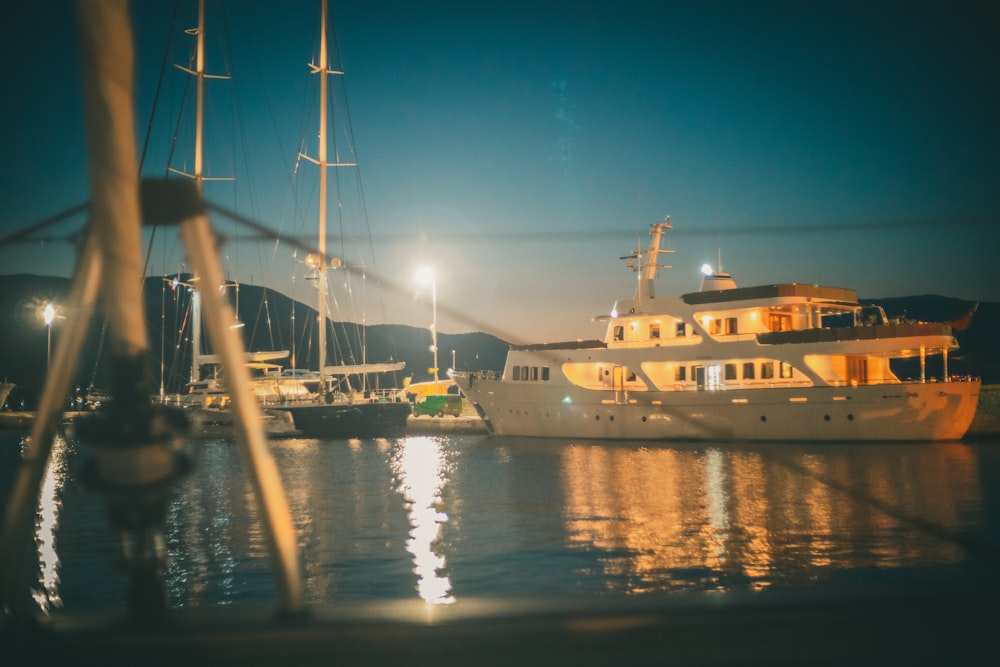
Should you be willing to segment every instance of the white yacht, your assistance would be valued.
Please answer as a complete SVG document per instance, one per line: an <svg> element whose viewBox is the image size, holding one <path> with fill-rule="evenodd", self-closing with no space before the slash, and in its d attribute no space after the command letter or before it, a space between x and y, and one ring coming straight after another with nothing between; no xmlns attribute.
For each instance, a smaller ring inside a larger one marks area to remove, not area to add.
<svg viewBox="0 0 1000 667"><path fill-rule="evenodd" d="M964 436L975 414L980 388L980 379L950 376L947 356L959 347L948 324L889 320L880 307L860 305L855 290L793 283L739 288L731 275L709 269L698 292L658 299L653 286L659 258L661 239L671 227L669 218L652 226L650 247L627 258L639 277L634 299L617 301L608 316L605 339L511 347L502 375L491 371L449 371L494 434L505 435L607 439L804 440L844 441L907 440L957 440ZM901 379L893 369L899 359L916 369L912 379ZM927 360L933 356L941 377L929 378Z"/></svg>

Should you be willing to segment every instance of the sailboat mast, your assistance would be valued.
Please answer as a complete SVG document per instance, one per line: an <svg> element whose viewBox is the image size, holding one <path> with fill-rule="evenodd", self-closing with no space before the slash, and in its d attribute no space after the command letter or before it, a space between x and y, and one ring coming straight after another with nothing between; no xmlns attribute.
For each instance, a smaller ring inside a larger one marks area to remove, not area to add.
<svg viewBox="0 0 1000 667"><path fill-rule="evenodd" d="M325 394L326 386L323 370L326 363L326 328L328 316L327 303L328 299L326 233L327 179L327 78L329 71L327 37L328 5L326 0L322 0L321 19L321 36L318 74L320 78L320 101L318 161L319 171L318 252L318 281L317 285L318 295L318 366L321 376L321 389Z"/></svg>
<svg viewBox="0 0 1000 667"><path fill-rule="evenodd" d="M196 55L195 70L179 65L174 65L180 70L196 78L196 108L194 164L192 174L173 168L168 168L171 172L190 178L195 182L199 195L203 190L204 180L231 180L231 178L219 177L206 179L203 172L204 84L206 79L224 79L229 77L222 75L210 75L205 72L205 0L199 0L198 27L184 31L196 36ZM196 285L192 290L192 353L191 382L199 381L200 376L201 327L200 320L200 297Z"/></svg>
<svg viewBox="0 0 1000 667"><path fill-rule="evenodd" d="M203 123L204 101L205 59L204 49L205 23L205 0L199 0L198 23L196 30L196 63L194 73L196 84L196 107L194 164L191 176L196 185L199 195L203 193ZM198 382L200 377L201 327L201 297L196 284L191 291L192 325L191 330L191 360L190 383Z"/></svg>
<svg viewBox="0 0 1000 667"><path fill-rule="evenodd" d="M200 196L203 191L203 130L205 57L204 52L204 29L205 7L204 0L199 0L198 26L196 30L196 66L195 70L196 86L196 111L194 169L192 176ZM201 325L200 310L201 310L200 297L197 286L191 291L192 297L191 305L192 311L192 351L190 381L194 383L200 380Z"/></svg>
<svg viewBox="0 0 1000 667"><path fill-rule="evenodd" d="M193 177L200 195L202 193L203 175L203 126L205 63L204 46L204 25L205 5L204 0L199 0L199 13L197 33L196 66L196 118L194 168Z"/></svg>

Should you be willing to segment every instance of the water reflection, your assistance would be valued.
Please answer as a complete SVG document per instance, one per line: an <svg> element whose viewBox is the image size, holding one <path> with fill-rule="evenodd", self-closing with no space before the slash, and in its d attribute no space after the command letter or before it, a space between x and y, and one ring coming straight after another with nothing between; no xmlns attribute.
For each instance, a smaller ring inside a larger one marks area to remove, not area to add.
<svg viewBox="0 0 1000 667"><path fill-rule="evenodd" d="M451 593L451 581L444 573L446 564L445 557L436 552L435 548L441 536L441 524L448 521L448 515L438 510L441 503L441 491L446 479L443 468L444 459L441 443L438 439L429 437L412 437L400 441L392 465L393 471L399 481L399 491L405 499L411 527L405 548L412 555L419 596L430 604L450 604L456 600Z"/></svg>
<svg viewBox="0 0 1000 667"><path fill-rule="evenodd" d="M32 597L43 613L48 613L52 607L62 607L62 600L59 590L59 570L60 562L56 547L56 538L62 505L61 494L67 478L68 444L63 437L55 435L41 486L36 516L34 537L39 570L37 580L40 587L32 590Z"/></svg>
<svg viewBox="0 0 1000 667"><path fill-rule="evenodd" d="M758 590L778 584L821 578L828 569L879 568L952 565L970 557L954 537L961 531L962 509L981 505L978 480L967 449L957 443L906 449L906 445L881 447L873 445L863 452L829 446L820 451L808 447L742 448L645 448L572 445L561 450L568 547L603 553L593 571L581 575L605 577L608 588L631 593L689 588L724 591L736 587Z"/></svg>
<svg viewBox="0 0 1000 667"><path fill-rule="evenodd" d="M396 440L332 441L289 439L271 443L296 526L308 603L411 598L415 593L430 604L477 597L692 591L749 591L806 585L881 572L934 568L953 572L975 562L972 541L995 542L998 504L988 494L1000 468L995 451L958 444L823 445L598 444L491 437L409 437ZM274 601L276 593L272 565L257 508L237 447L230 441L199 443L194 472L182 482L171 505L166 534L170 562L167 579L171 605L198 607ZM67 495L63 487L73 450L60 440L53 452L40 501L36 526L38 581L35 599L43 611L58 605L104 607L123 603L124 578L116 571L101 498L91 493Z"/></svg>

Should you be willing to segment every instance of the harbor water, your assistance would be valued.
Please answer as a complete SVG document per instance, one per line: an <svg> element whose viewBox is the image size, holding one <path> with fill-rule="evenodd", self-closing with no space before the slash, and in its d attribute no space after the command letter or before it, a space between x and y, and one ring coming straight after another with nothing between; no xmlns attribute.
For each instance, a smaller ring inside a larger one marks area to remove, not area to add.
<svg viewBox="0 0 1000 667"><path fill-rule="evenodd" d="M860 444L766 443L619 443L496 437L466 434L361 441L288 439L271 442L296 526L307 602L314 606L356 601L418 600L461 607L464 600L564 597L602 599L687 593L748 594L854 586L911 587L931 582L996 577L1000 547L1000 449L995 442ZM192 471L178 486L164 534L170 561L165 575L171 608L196 608L267 604L277 596L265 536L237 445L224 439L191 443ZM118 545L108 528L101 496L81 483L80 465L88 453L84 443L57 441L39 504L35 537L36 555L24 589L44 612L124 609L126 578L116 566ZM9 495L24 432L0 432L0 490Z"/></svg>

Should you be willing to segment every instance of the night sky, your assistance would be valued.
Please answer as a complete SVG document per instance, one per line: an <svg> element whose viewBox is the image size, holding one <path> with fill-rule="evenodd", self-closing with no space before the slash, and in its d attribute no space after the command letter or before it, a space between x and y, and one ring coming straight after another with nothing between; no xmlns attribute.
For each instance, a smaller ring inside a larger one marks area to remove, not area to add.
<svg viewBox="0 0 1000 667"><path fill-rule="evenodd" d="M439 330L451 333L477 329L527 341L600 336L602 327L589 321L634 290L634 275L617 259L648 239L648 226L669 215L673 223L671 270L660 273L656 291L664 296L698 289L701 264L721 262L741 285L798 281L854 288L864 298L931 294L1000 302L996 227L1000 219L1000 13L991 2L667 2L484 2L355 0L330 4L353 135L335 129L339 155L357 158L361 168L338 170L344 217L344 260L368 267L367 288L353 278L351 292L369 323L430 324L429 295L413 279L419 264L436 266ZM207 83L205 174L237 179L206 184L206 199L259 221L285 237L315 235L315 166L295 159L299 150L315 155L317 78L306 67L318 51L319 2L208 2L208 71L234 78ZM6 7L6 36L0 43L5 88L0 113L0 236L10 233L88 199L74 4L44 1ZM167 165L190 170L193 117L182 103L187 76L171 67L164 74L154 120L149 119L168 42L167 63L186 63L194 47L195 1L182 1L171 37L172 2L133 2L137 56L136 123L140 150L150 132L143 174L163 177ZM226 274L306 300L311 296L288 243L256 243L228 220L212 219L231 239L223 249ZM69 274L73 262L67 242L50 240L0 249L0 273ZM156 275L183 270L183 254L172 232L158 231L148 273ZM361 317L342 292L343 272L331 278L347 318ZM355 216L359 174L367 222L345 221ZM331 221L331 252L340 250L340 220ZM394 293L374 289L378 277L404 287ZM45 233L55 238L81 223L77 219Z"/></svg>

